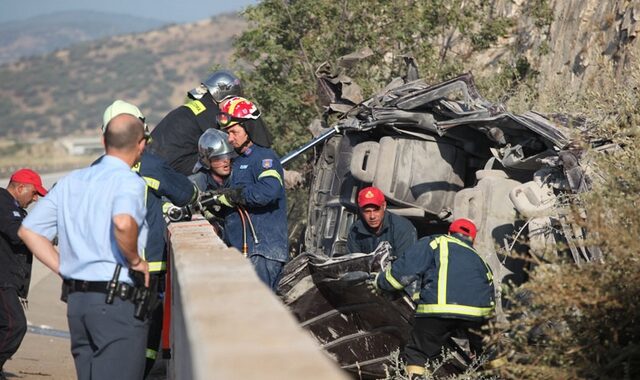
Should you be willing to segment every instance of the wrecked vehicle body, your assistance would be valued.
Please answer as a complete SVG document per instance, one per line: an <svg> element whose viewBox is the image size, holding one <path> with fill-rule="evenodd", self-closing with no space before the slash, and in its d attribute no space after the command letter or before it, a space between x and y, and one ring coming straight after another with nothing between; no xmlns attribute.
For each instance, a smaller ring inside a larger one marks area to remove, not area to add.
<svg viewBox="0 0 640 380"><path fill-rule="evenodd" d="M558 119L554 122L534 112L516 115L486 101L478 94L471 74L465 74L431 87L422 80L393 84L374 97L348 110L332 128L320 132L316 140L305 147L322 146L314 165L304 252L286 266L279 289L284 301L300 321L336 359L344 369L365 376L384 377L383 365L391 351L405 344L410 329L413 306L407 297L390 300L370 295L363 284L366 276L354 274L378 272L384 264L377 253L349 254L345 245L349 228L357 216L356 195L361 188L371 185L380 188L387 198L389 211L406 217L415 225L419 237L446 232L450 221L462 217L472 219L479 229L474 246L493 271L498 301L502 282L519 284L526 280L526 260L518 259L516 253L544 260L550 255L567 254L578 263L601 258L598 248L581 245L585 232L571 219L568 210L573 195L590 189L590 177L580 163L582 151L572 144L572 131ZM497 302L497 317L503 319L502 302ZM567 243L567 252L558 252L559 241ZM286 155L284 163L292 158Z"/></svg>

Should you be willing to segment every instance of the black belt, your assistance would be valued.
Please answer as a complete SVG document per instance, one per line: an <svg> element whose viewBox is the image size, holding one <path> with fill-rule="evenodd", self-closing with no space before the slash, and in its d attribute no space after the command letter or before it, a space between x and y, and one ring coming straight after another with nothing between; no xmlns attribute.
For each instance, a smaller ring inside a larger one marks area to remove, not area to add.
<svg viewBox="0 0 640 380"><path fill-rule="evenodd" d="M107 294L108 292L108 286L109 282L103 281L87 281L81 280L65 279L63 284L67 287L69 294L76 292L93 292ZM115 294L123 300L133 299L135 292L135 287L126 283L118 283Z"/></svg>

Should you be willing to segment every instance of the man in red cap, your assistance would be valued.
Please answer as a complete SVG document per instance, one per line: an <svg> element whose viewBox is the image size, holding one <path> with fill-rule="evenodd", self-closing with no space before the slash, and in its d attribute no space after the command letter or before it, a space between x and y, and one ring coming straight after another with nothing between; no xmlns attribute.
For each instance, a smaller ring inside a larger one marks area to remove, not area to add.
<svg viewBox="0 0 640 380"><path fill-rule="evenodd" d="M382 192L377 187L366 187L359 192L358 197L358 202L361 218L355 222L351 226L347 241L347 247L350 253L369 253L375 250L379 244L383 241L389 242L393 250L393 254L398 257L416 241L417 237L416 229L409 220L401 216L388 212L386 208L386 201Z"/></svg>
<svg viewBox="0 0 640 380"><path fill-rule="evenodd" d="M32 262L32 254L17 235L18 230L27 214L26 208L39 197L47 194L47 190L43 187L40 176L35 172L29 169L21 169L13 173L6 189L0 187L0 352L0 379L5 378L1 371L4 364L19 348L27 329L27 324L22 302L26 302L30 282Z"/></svg>

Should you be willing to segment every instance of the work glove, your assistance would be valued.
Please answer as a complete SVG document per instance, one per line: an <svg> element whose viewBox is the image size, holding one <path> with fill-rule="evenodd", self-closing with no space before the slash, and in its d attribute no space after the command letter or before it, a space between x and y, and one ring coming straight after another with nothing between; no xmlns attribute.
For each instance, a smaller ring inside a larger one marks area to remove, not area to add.
<svg viewBox="0 0 640 380"><path fill-rule="evenodd" d="M242 188L224 188L222 189L212 190L204 193L201 197L200 202L202 206L206 208L211 207L215 205L221 205L229 207L234 207L237 205L244 205L245 201L242 192Z"/></svg>
<svg viewBox="0 0 640 380"><path fill-rule="evenodd" d="M242 188L224 188L219 190L221 197L221 203L230 207L234 207L237 205L244 206L246 203L242 192Z"/></svg>
<svg viewBox="0 0 640 380"><path fill-rule="evenodd" d="M382 295L382 291L377 285L377 277L379 273L371 273L369 279L366 280L366 285L370 293L374 295L375 296L380 296Z"/></svg>

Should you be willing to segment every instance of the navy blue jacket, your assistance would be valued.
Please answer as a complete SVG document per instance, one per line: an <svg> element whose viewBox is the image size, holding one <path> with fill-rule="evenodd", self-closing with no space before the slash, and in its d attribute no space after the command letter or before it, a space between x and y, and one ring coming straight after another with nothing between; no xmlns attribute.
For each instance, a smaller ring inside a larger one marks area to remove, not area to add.
<svg viewBox="0 0 640 380"><path fill-rule="evenodd" d="M243 196L246 202L245 208L248 212L259 242L255 245L248 222L244 230L238 210L228 211L225 217L225 241L230 245L242 251L243 243L243 230L246 231L246 242L248 246L248 256L260 255L272 260L283 262L287 262L289 257L288 250L288 232L286 200L283 179L283 169L278 158L273 150L254 144L233 160L231 177L229 187L234 188L241 187Z"/></svg>
<svg viewBox="0 0 640 380"><path fill-rule="evenodd" d="M220 109L208 92L201 99L197 100L192 99L185 104L173 110L161 120L151 133L152 141L148 149L165 159L171 167L186 176L191 174L194 166L198 159L198 142L201 135L209 128L218 128L217 119Z"/></svg>
<svg viewBox="0 0 640 380"><path fill-rule="evenodd" d="M144 179L147 185L145 194L147 211L146 219L149 227L147 244L144 253L144 259L148 261L150 272L166 272L166 239L165 235L166 225L162 210L162 197L166 197L173 204L180 207L185 206L194 200L196 193L194 185L188 178L170 167L164 159L152 153L145 151L142 156L140 162L134 166L133 170L139 173Z"/></svg>
<svg viewBox="0 0 640 380"><path fill-rule="evenodd" d="M18 230L27 214L26 210L24 210L6 189L0 187L0 287L4 288L7 287L16 289L20 297L26 298L28 293L31 276L33 256L21 239L17 235Z"/></svg>
<svg viewBox="0 0 640 380"><path fill-rule="evenodd" d="M372 253L383 240L389 242L393 250L394 256L398 257L404 253L408 248L416 242L417 238L417 233L415 228L409 220L401 216L385 211L381 229L380 235L376 235L366 224L362 219L357 220L351 226L347 240L347 247L350 253Z"/></svg>
<svg viewBox="0 0 640 380"><path fill-rule="evenodd" d="M417 280L420 288L416 315L472 320L482 320L490 316L494 309L494 290L491 269L471 246L470 241L462 238L458 235L437 235L421 239L401 256L384 272L379 273L376 279L376 286L387 291L400 290Z"/></svg>

